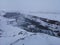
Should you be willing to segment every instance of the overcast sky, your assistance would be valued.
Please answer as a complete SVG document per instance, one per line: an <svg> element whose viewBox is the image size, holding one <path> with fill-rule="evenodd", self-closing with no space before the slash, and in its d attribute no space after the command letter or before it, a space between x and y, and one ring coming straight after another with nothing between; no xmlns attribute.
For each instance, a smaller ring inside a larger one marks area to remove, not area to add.
<svg viewBox="0 0 60 45"><path fill-rule="evenodd" d="M0 9L11 10L18 10L23 11L21 10L28 11L58 11L59 13L60 9L60 0L0 0Z"/></svg>

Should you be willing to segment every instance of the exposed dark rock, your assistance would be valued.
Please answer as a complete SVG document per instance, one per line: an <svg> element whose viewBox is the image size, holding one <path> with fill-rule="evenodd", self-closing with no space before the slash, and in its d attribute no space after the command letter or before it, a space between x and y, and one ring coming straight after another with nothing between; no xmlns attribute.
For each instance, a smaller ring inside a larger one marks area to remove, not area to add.
<svg viewBox="0 0 60 45"><path fill-rule="evenodd" d="M7 12L4 16L4 17L9 18L18 18L20 14L21 13L13 12Z"/></svg>
<svg viewBox="0 0 60 45"><path fill-rule="evenodd" d="M60 32L58 32L57 35L60 36Z"/></svg>
<svg viewBox="0 0 60 45"><path fill-rule="evenodd" d="M40 17L41 20L48 23L53 24L60 25L60 22L55 20L45 19L47 18L42 18ZM47 22L47 20L48 20L48 21Z"/></svg>
<svg viewBox="0 0 60 45"><path fill-rule="evenodd" d="M21 32L18 33L18 35L23 34L22 30Z"/></svg>
<svg viewBox="0 0 60 45"><path fill-rule="evenodd" d="M4 32L1 28L0 31L0 32Z"/></svg>

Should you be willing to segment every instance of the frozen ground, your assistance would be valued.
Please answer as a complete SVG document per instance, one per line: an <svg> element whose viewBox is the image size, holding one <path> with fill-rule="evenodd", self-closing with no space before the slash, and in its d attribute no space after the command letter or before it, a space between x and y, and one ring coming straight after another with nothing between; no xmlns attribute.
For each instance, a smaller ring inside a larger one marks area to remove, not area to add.
<svg viewBox="0 0 60 45"><path fill-rule="evenodd" d="M0 45L60 45L60 38L56 37L50 36L51 35L43 34L43 33L31 33L31 32L28 32L22 29L17 27L15 27L11 25L7 25L7 22L9 19L5 18L4 17L0 16L0 29L3 30L3 32L2 35L0 36ZM50 17L45 15L43 16L43 15L40 15L41 17L46 17L46 18L49 17L50 18ZM59 20L60 21L59 19L59 16L57 16L58 17L58 19L56 18L56 20ZM51 15L52 18L51 19L54 17L54 15ZM19 34L19 32L23 32ZM38 16L38 15L35 15ZM56 15L55 15L56 16ZM52 16L53 16L53 17ZM54 18L55 19L55 18Z"/></svg>

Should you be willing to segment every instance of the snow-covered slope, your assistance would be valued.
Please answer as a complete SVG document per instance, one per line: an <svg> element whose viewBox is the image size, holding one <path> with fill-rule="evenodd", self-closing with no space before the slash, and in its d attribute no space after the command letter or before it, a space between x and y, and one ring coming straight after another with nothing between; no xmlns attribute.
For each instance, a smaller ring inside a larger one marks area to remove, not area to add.
<svg viewBox="0 0 60 45"><path fill-rule="evenodd" d="M55 36L59 36L60 34L60 22L58 21L45 18L36 16L23 14L21 13L12 12L8 12L2 17L4 17L9 19L7 23L9 24L7 25L12 25L23 29L27 31L36 33L37 32L44 33Z"/></svg>
<svg viewBox="0 0 60 45"><path fill-rule="evenodd" d="M43 21L42 21L42 19L40 19L40 17L35 17L35 16L26 15L24 16L24 14L19 14L19 15L16 14L17 16L14 15L12 16L11 15L9 16L7 15L7 18L3 16L0 16L0 33L1 35L0 35L0 45L60 45L60 38L58 38L59 36L58 37L54 37L53 32L52 31L56 31L56 30L54 30L54 28L51 28L51 26L50 27L46 28L46 26L48 26L48 23ZM51 23L49 23L51 25L55 26L56 24L51 24ZM57 34L54 32L54 34ZM23 26L21 26L22 24ZM58 25L58 27L60 26ZM39 31L41 31L40 33ZM47 35L49 33L49 35ZM47 33L47 34L44 33ZM32 21L32 20L34 20ZM55 36L57 36L55 35ZM36 19L36 20L35 20ZM41 23L41 24L40 23ZM28 25L27 24L28 24ZM25 26L25 27L24 26ZM27 26L27 27L26 26ZM42 31L41 30L42 30ZM59 30L58 31L59 31ZM52 36L51 35L52 35Z"/></svg>

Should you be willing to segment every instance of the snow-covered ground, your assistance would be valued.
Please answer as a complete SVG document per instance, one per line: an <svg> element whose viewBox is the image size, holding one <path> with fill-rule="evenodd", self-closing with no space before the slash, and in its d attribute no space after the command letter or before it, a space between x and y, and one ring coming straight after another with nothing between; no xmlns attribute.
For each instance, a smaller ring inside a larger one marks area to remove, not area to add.
<svg viewBox="0 0 60 45"><path fill-rule="evenodd" d="M31 32L28 32L18 27L12 26L12 25L7 25L7 21L9 21L10 20L4 17L0 16L0 29L4 31L2 34L2 36L0 37L0 45L60 45L60 38L52 36L46 34L43 34L43 33L31 33ZM49 17L45 15L45 16L41 15L42 17ZM59 16L58 19L55 20L58 20L59 19ZM36 15L37 16L37 15ZM52 16L52 15L51 15ZM55 15L56 16L56 15ZM52 17L53 18L53 17Z"/></svg>

